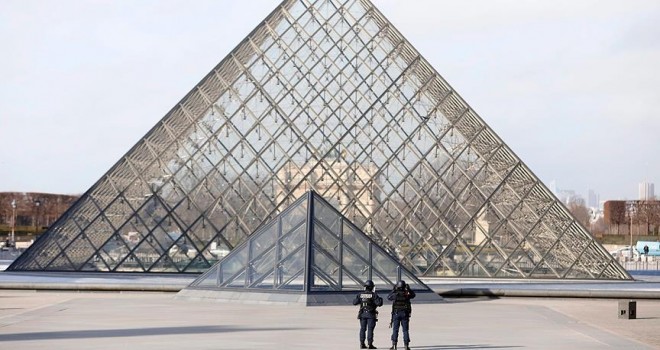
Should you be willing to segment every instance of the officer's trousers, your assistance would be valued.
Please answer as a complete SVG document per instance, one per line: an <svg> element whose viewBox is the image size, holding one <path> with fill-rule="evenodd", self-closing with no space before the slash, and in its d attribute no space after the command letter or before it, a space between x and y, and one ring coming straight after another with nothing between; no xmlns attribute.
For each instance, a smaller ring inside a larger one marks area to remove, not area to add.
<svg viewBox="0 0 660 350"><path fill-rule="evenodd" d="M407 312L400 311L393 314L393 321L391 341L396 344L398 340L399 327L402 327L403 338L404 344L408 344L410 342L409 331L409 326L410 316Z"/></svg>
<svg viewBox="0 0 660 350"><path fill-rule="evenodd" d="M360 333L359 335L361 343L365 343L365 338L368 342L368 344L373 344L374 335L373 335L376 324L376 318L360 318ZM366 336L364 335L366 331Z"/></svg>

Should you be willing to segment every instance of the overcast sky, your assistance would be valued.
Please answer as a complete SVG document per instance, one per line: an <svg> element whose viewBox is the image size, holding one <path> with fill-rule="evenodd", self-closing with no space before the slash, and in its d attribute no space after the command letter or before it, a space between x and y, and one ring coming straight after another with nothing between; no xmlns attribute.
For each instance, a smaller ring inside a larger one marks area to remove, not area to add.
<svg viewBox="0 0 660 350"><path fill-rule="evenodd" d="M601 194L601 199L637 199L637 183L646 180L660 186L660 19L660 1L654 0L538 0L371 0L543 182L584 194L590 188ZM224 1L144 0L82 1L2 0L0 8L0 191L82 193L88 189L259 23L280 3L276 0Z"/></svg>

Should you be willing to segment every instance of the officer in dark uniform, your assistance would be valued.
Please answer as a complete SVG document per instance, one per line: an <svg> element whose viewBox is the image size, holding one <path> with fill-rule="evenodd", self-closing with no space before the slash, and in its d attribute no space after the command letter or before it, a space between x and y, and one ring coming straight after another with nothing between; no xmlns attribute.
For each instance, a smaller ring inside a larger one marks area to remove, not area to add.
<svg viewBox="0 0 660 350"><path fill-rule="evenodd" d="M377 349L373 344L373 333L376 325L378 312L376 309L383 305L383 299L377 295L377 294L374 290L374 284L372 280L367 280L364 285L365 291L358 294L353 301L353 305L360 305L360 308L358 312L358 318L360 321L360 331L359 335L360 339L360 349ZM365 344L365 333L368 329L366 340L368 340L368 348Z"/></svg>
<svg viewBox="0 0 660 350"><path fill-rule="evenodd" d="M409 333L409 323L412 310L410 300L416 297L416 295L404 281L398 281L393 290L388 296L388 300L393 301L392 308L392 334L391 338L392 342L392 346L389 350L396 350L397 346L399 327L401 324L405 349L406 350L410 350L409 345L410 340Z"/></svg>

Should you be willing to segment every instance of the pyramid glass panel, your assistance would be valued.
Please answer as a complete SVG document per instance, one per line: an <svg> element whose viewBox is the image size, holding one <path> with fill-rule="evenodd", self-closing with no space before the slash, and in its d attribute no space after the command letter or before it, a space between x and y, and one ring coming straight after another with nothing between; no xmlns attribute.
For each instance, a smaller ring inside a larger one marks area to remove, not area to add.
<svg viewBox="0 0 660 350"><path fill-rule="evenodd" d="M274 279L273 275L275 258L275 247L252 261L248 269L248 273L247 282L249 287L256 288L272 288L274 284ZM268 280L268 276L270 276L270 281Z"/></svg>
<svg viewBox="0 0 660 350"><path fill-rule="evenodd" d="M204 78L58 220L30 248L10 266L9 270L132 272L203 272L224 256L216 253L219 248L230 250L246 241L251 233L282 212L307 191L314 190L372 240L396 256L417 276L466 277L630 279L629 275L614 259L571 215L565 207L369 0L285 0ZM317 218L331 234L339 238L345 229L321 208ZM292 213L292 218L280 225L294 227L301 218ZM257 245L270 246L280 237L271 238ZM365 248L355 246L354 252L362 254ZM249 254L264 253L256 246ZM353 280L342 277L332 283Z"/></svg>
<svg viewBox="0 0 660 350"><path fill-rule="evenodd" d="M344 270L342 283L345 287L356 288L360 288L362 285L362 281L368 280L370 271L369 266L368 255L365 255L365 259L354 253L352 249L348 248L348 243L345 242L343 253L343 258L342 263Z"/></svg>
<svg viewBox="0 0 660 350"><path fill-rule="evenodd" d="M303 275L305 269L305 265L304 246L301 246L292 252L289 256L285 257L277 267L277 273L275 283L275 288L278 289L297 290L301 291L304 290Z"/></svg>
<svg viewBox="0 0 660 350"><path fill-rule="evenodd" d="M248 248L247 246L240 249L233 250L231 256L230 256L223 260L222 264L220 264L220 270L219 283L226 285L233 282L234 278L245 270L248 263ZM205 276L208 272L204 274Z"/></svg>
<svg viewBox="0 0 660 350"><path fill-rule="evenodd" d="M205 273L204 277L199 280L198 284L203 287L212 287L217 285L218 283L218 276L220 268L220 265L216 265L210 269Z"/></svg>

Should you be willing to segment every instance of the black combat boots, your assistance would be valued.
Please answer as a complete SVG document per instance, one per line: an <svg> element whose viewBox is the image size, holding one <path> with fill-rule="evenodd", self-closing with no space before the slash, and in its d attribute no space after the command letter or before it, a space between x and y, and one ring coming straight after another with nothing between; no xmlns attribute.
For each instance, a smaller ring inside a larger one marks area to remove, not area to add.
<svg viewBox="0 0 660 350"><path fill-rule="evenodd" d="M372 344L374 343L371 343L368 345L368 349L377 349L377 347Z"/></svg>
<svg viewBox="0 0 660 350"><path fill-rule="evenodd" d="M391 346L390 350L397 350L397 344L396 342L392 342L392 348Z"/></svg>
<svg viewBox="0 0 660 350"><path fill-rule="evenodd" d="M360 349L367 349L367 347L364 342L361 342L360 345Z"/></svg>
<svg viewBox="0 0 660 350"><path fill-rule="evenodd" d="M405 346L404 350L410 350L409 344L407 343L405 343L404 346Z"/></svg>

